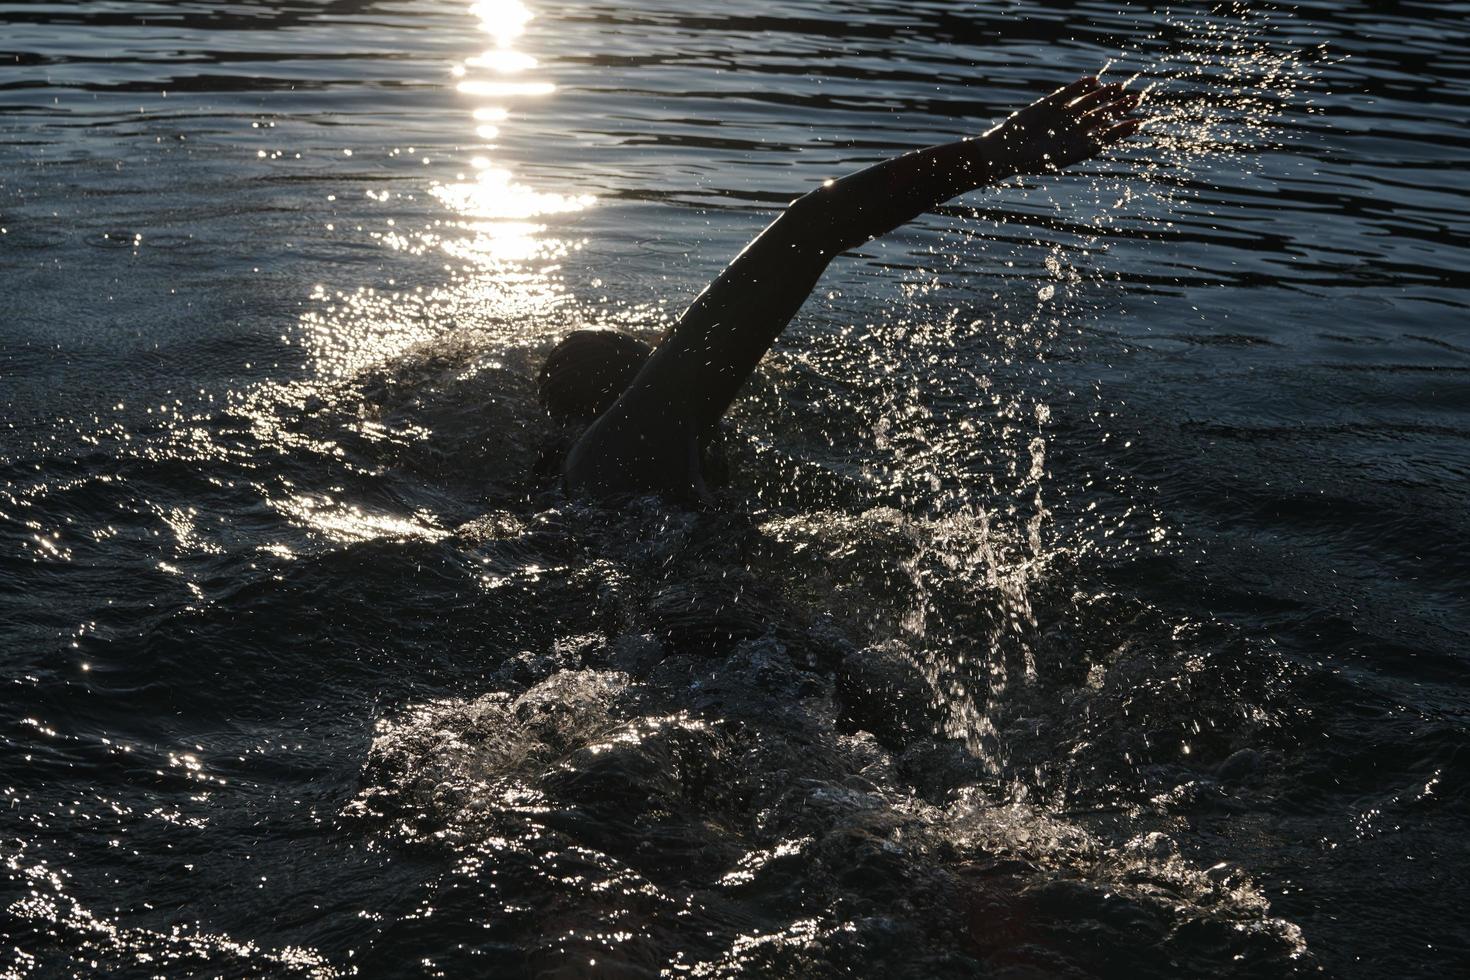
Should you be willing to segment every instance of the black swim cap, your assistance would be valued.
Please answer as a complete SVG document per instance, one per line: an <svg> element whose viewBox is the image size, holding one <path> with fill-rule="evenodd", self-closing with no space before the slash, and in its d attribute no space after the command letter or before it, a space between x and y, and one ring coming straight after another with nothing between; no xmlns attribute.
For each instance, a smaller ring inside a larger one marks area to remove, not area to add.
<svg viewBox="0 0 1470 980"><path fill-rule="evenodd" d="M591 420L605 412L625 389L643 365L652 350L649 344L628 335L608 330L578 330L565 337L550 353L538 376L538 389L541 402L551 416L562 421Z"/></svg>

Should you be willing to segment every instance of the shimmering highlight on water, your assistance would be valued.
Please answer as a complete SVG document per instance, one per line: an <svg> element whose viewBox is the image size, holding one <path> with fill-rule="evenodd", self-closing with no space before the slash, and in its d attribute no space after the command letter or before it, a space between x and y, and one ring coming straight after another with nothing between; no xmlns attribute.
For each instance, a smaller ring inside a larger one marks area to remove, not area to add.
<svg viewBox="0 0 1470 980"><path fill-rule="evenodd" d="M1466 707L1464 662L1470 349L1461 337L1470 213L1463 185L1466 4L1228 5L865 3L200 0L188 3L0 3L0 330L0 628L10 721L0 722L0 904L6 976L1293 976L1444 976L1465 958ZM528 478L551 432L532 395L543 353L568 329L591 324L654 336L785 201L835 175L912 147L975 133L1036 94L1099 68L1141 90L1158 119L1132 148L1065 179L1031 180L967 198L838 262L737 405L726 437L735 475L715 514L641 501L612 511L565 499Z"/></svg>

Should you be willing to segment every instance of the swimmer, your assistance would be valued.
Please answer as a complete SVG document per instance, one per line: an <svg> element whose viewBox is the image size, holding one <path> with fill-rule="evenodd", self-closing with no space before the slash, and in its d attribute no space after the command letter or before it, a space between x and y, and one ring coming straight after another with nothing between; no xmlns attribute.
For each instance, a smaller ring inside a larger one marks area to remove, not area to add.
<svg viewBox="0 0 1470 980"><path fill-rule="evenodd" d="M720 420L769 348L800 308L831 260L840 254L891 231L952 198L1015 176L1056 173L1134 135L1145 121L1132 115L1141 99L1120 86L1085 77L1020 110L981 136L910 152L833 181L795 200L708 286L654 346L612 331L578 331L565 338L550 354L539 378L542 402L554 419L587 424L560 465L567 491L593 497L649 493L709 503L710 446L718 436Z"/></svg>

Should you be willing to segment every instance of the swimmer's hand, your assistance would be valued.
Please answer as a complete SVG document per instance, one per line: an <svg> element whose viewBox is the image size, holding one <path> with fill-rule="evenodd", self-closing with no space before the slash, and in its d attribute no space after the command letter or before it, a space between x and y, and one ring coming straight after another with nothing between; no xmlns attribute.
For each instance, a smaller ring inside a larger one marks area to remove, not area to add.
<svg viewBox="0 0 1470 980"><path fill-rule="evenodd" d="M1101 84L1096 77L1087 76L1041 99L1014 114L984 135L989 144L997 144L1015 172L1025 174L1053 173L1073 164L1095 157L1108 147L1133 136L1146 120L1129 115L1140 105L1141 96L1125 91L1121 84Z"/></svg>

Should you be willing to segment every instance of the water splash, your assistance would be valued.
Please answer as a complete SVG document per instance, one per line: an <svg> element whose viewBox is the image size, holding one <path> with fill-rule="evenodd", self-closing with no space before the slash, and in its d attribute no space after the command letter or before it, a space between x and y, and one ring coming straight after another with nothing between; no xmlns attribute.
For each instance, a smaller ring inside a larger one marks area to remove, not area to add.
<svg viewBox="0 0 1470 980"><path fill-rule="evenodd" d="M921 312L898 315L881 336L891 381L883 391L882 412L872 427L875 447L889 456L890 483L898 485L913 551L898 563L912 590L911 606L900 623L902 637L933 690L946 733L964 740L996 773L1005 771L1009 759L992 715L1037 676L1031 593L1051 562L1062 556L1117 551L1123 538L1161 544L1169 535L1158 516L1131 504L1118 516L1072 519L1065 533L1055 528L1047 497L1068 490L1048 487L1048 437L1055 411L1073 412L1072 392L1049 391L1049 360L1067 352L1075 337L1112 316L1120 275L1104 257L1120 242L1175 238L1175 223L1211 184L1211 172L1248 172L1291 137L1290 114L1315 111L1313 96L1327 51L1297 39L1291 14L1232 3L1201 11L1140 13L1131 40L1103 70L1105 80L1121 79L1146 94L1142 111L1151 118L1141 138L1077 178L1022 189L1022 212L1007 215L996 232L1037 231L1033 243L1014 247L989 310L976 319L958 305L945 309L940 279L929 271L906 290ZM933 630L935 590L969 582L973 599L991 611L980 635ZM973 264L973 247L930 248L930 270ZM1023 281L1040 248L1040 285ZM1116 486L1113 496L1125 501L1132 495ZM1128 533L1138 523L1150 524L1145 533ZM986 235L987 251L1004 243ZM1089 496L1104 490L1087 481Z"/></svg>

